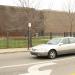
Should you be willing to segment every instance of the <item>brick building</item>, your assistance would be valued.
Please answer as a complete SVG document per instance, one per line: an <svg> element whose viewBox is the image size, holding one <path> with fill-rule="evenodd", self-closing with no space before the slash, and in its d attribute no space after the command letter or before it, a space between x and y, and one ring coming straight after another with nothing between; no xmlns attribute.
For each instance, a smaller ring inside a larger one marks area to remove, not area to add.
<svg viewBox="0 0 75 75"><path fill-rule="evenodd" d="M0 34L3 35L1 34L6 35L8 31L9 32L10 32L11 35L26 35L28 32L28 22L31 22L32 24L32 32L33 34L37 33L41 34L53 32L61 33L66 32L70 32L71 24L72 26L72 32L75 32L75 13L71 14L69 14L66 12L48 11L50 10L41 10L41 11L30 8L13 7L9 6L11 7L7 6L0 6Z"/></svg>

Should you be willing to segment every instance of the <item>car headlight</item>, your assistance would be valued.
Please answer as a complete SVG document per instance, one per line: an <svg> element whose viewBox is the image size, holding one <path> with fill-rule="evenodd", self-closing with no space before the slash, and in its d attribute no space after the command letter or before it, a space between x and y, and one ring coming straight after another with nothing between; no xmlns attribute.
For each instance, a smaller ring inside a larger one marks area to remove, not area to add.
<svg viewBox="0 0 75 75"><path fill-rule="evenodd" d="M32 51L36 51L38 49L32 49Z"/></svg>

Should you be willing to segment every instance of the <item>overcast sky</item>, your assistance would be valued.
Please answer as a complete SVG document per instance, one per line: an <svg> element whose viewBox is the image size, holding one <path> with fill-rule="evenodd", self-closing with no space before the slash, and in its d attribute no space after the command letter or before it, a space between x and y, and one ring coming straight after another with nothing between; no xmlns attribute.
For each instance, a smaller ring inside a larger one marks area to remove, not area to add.
<svg viewBox="0 0 75 75"><path fill-rule="evenodd" d="M31 6L41 9L47 9L60 10L60 11L63 10L68 10L68 5L70 5L70 9L73 10L75 10L75 0L34 0L32 4L31 2L32 5ZM5 5L14 6L19 5L19 4L18 0L0 0L0 5ZM35 1L35 2L34 3L34 1Z"/></svg>

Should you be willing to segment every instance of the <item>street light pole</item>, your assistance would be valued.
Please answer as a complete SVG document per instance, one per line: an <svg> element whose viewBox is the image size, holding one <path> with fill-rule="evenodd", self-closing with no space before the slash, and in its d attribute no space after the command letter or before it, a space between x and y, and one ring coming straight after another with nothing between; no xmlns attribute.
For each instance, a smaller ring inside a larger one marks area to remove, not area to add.
<svg viewBox="0 0 75 75"><path fill-rule="evenodd" d="M32 40L31 29L31 23L28 23L28 51L31 46L32 48Z"/></svg>

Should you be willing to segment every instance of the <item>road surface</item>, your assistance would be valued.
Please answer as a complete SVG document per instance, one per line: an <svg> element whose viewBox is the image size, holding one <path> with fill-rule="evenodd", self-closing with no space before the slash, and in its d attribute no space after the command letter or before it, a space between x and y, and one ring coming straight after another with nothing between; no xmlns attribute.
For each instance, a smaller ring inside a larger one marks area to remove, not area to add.
<svg viewBox="0 0 75 75"><path fill-rule="evenodd" d="M34 74L39 75L75 75L75 55L71 54L72 55L66 55L57 57L57 58L52 60L47 58L48 57L40 57L38 58L34 56L31 56L29 52L21 52L17 53L14 53L0 54L0 75L36 75Z"/></svg>

